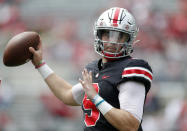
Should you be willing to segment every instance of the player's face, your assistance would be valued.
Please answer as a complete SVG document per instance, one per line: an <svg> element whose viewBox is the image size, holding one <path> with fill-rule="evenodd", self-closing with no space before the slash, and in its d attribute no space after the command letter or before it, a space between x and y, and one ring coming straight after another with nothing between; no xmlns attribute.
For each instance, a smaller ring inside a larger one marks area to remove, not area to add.
<svg viewBox="0 0 187 131"><path fill-rule="evenodd" d="M124 45L124 43L128 41L129 37L128 35L122 32L115 31L111 31L105 30L102 33L102 38L101 36L103 43L104 47L104 51L112 53L116 53L120 52Z"/></svg>

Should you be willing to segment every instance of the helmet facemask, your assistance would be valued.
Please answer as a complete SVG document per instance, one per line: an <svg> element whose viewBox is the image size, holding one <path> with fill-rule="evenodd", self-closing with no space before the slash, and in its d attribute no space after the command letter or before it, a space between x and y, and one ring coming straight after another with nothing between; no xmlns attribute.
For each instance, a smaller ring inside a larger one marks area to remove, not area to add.
<svg viewBox="0 0 187 131"><path fill-rule="evenodd" d="M96 48L98 49L97 52L101 55L102 55L106 58L118 58L123 57L132 52L132 47L128 42L129 42L130 38L129 34L122 32L113 30L101 29L102 30L97 30L97 35L95 46L99 46ZM131 52L129 52L130 50Z"/></svg>

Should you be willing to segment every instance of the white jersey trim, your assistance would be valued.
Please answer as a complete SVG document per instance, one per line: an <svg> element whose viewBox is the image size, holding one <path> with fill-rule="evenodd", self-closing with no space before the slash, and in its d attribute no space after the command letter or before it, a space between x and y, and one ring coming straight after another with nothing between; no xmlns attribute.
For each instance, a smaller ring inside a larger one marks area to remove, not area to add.
<svg viewBox="0 0 187 131"><path fill-rule="evenodd" d="M152 80L148 77L143 74L139 74L133 73L134 74L130 74L126 75L128 74L122 76L122 78L127 77L134 77L134 76L138 77L142 77L148 80L152 83Z"/></svg>

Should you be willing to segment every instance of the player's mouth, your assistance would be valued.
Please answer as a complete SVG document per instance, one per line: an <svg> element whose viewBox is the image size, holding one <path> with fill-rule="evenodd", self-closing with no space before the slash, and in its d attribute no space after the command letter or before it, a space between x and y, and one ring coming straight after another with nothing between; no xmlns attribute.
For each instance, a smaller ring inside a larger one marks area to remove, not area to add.
<svg viewBox="0 0 187 131"><path fill-rule="evenodd" d="M117 51L116 50L115 48L106 48L105 51L113 53Z"/></svg>
<svg viewBox="0 0 187 131"><path fill-rule="evenodd" d="M108 46L110 47L106 47L105 50L105 51L114 53L117 52L117 48L116 47Z"/></svg>

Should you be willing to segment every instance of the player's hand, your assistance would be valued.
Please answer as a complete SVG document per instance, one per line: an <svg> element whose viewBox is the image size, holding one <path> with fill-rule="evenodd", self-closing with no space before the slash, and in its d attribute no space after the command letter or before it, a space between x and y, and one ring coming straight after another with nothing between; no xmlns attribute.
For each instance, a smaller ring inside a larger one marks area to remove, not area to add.
<svg viewBox="0 0 187 131"><path fill-rule="evenodd" d="M39 43L36 51L33 47L29 47L29 50L33 55L32 61L33 65L37 66L41 61L43 59L42 56L42 43L40 39L40 43Z"/></svg>
<svg viewBox="0 0 187 131"><path fill-rule="evenodd" d="M92 100L97 93L95 89L92 84L92 72L91 71L89 72L88 73L87 69L84 69L82 73L83 80L79 79L79 80L82 85L84 90L88 97L88 98Z"/></svg>

